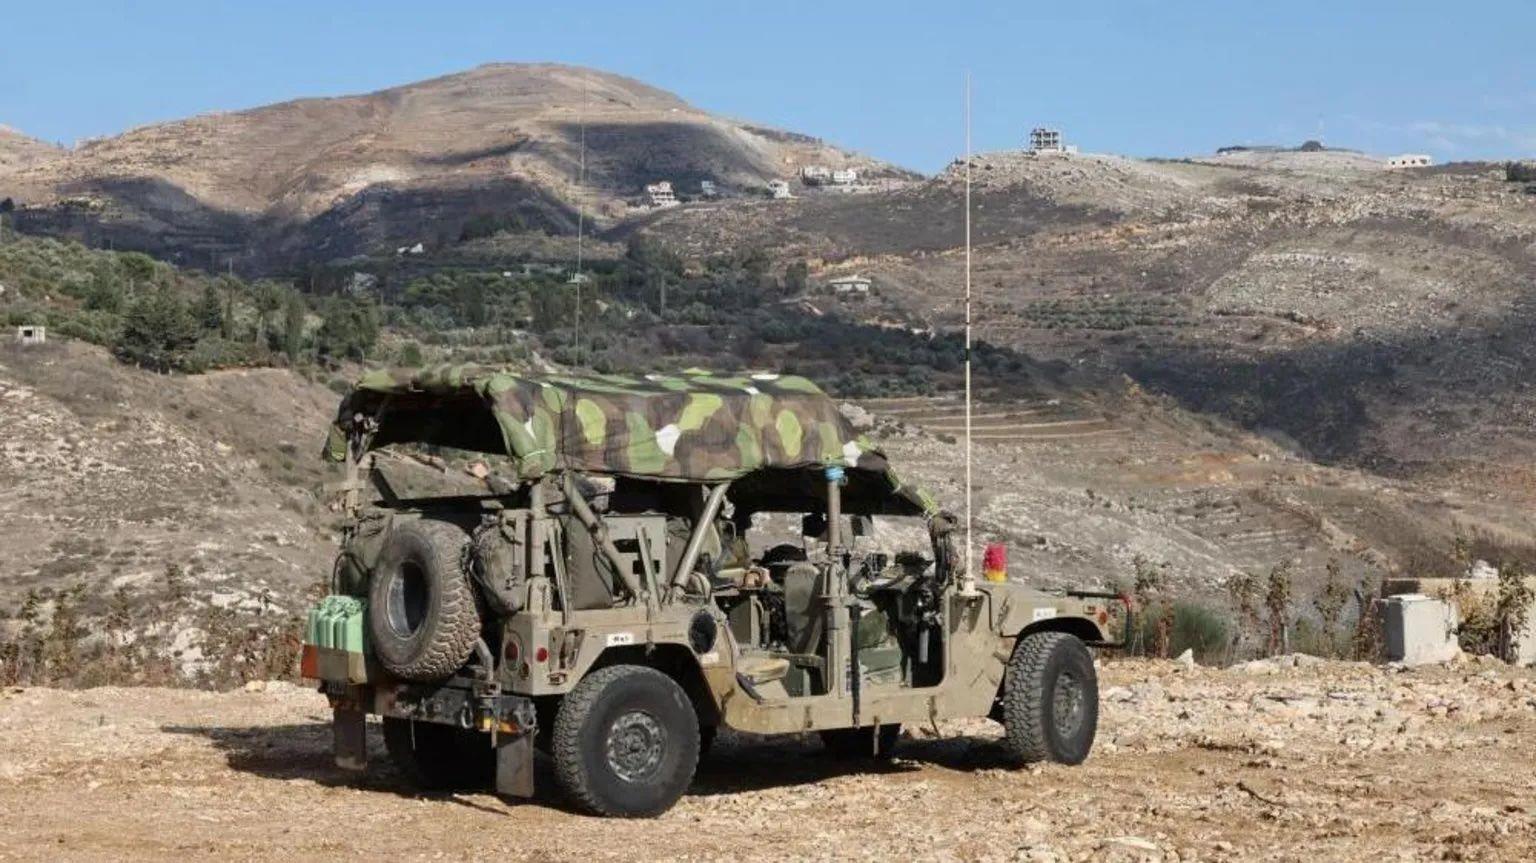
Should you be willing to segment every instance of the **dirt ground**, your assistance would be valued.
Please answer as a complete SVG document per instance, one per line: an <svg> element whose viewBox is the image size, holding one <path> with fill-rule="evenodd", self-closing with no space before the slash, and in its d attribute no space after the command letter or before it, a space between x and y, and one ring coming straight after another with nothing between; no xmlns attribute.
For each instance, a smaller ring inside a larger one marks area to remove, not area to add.
<svg viewBox="0 0 1536 863"><path fill-rule="evenodd" d="M331 767L326 703L318 693L278 682L228 693L149 689L5 690L0 702L0 860L251 859L594 859L1321 860L1526 860L1536 843L1536 675L1495 664L1461 663L1429 670L1399 671L1301 657L1218 670L1137 661L1109 663L1101 671L1104 708L1097 750L1085 766L1013 769L995 744L998 728L985 720L908 730L893 764L865 768L824 758L814 739L769 740L725 734L680 805L657 821L607 821L570 814L549 792L547 765L540 765L545 791L533 802L507 802L489 794L421 795L404 785L373 740L377 761L360 777Z"/></svg>

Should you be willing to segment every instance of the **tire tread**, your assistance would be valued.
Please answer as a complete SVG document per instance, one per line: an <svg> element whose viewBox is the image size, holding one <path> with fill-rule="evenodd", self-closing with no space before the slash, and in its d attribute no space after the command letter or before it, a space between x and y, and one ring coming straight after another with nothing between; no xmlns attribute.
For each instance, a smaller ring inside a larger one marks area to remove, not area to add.
<svg viewBox="0 0 1536 863"><path fill-rule="evenodd" d="M1076 637L1068 633L1052 631L1030 633L1019 640L1005 670L1002 703L1006 746L1013 755L1026 764L1059 759L1053 750L1045 728L1047 695L1045 691L1046 674L1052 658L1061 650L1085 649Z"/></svg>
<svg viewBox="0 0 1536 863"><path fill-rule="evenodd" d="M551 750L557 784L572 803L585 811L604 816L654 815L660 812L633 812L616 810L608 805L592 785L584 764L581 734L589 716L606 690L616 682L631 677L653 677L670 687L678 687L673 679L651 667L627 664L610 666L590 673L563 697L554 723ZM686 764L687 775L682 787L690 785L699 760L696 750L692 762Z"/></svg>
<svg viewBox="0 0 1536 863"><path fill-rule="evenodd" d="M424 519L411 524L423 533L435 557L434 569L453 576L441 579L442 592L439 602L439 613L431 638L420 656L407 663L385 662L386 668L393 674L406 679L427 682L442 680L457 671L467 660L481 632L481 620L475 593L465 566L466 554L470 538L460 527L444 521Z"/></svg>

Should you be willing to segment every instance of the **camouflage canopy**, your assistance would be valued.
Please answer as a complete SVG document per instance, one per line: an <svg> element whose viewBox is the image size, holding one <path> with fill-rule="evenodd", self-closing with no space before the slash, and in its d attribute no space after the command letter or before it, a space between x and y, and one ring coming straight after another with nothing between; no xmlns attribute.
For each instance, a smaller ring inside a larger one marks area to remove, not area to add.
<svg viewBox="0 0 1536 863"><path fill-rule="evenodd" d="M810 492L824 467L843 467L853 496L886 511L927 512L936 508L929 494L896 478L884 455L855 433L829 397L805 377L769 374L729 377L694 371L677 376L549 375L532 376L484 367L448 366L422 370L375 371L364 376L342 402L325 450L328 459L344 461L354 424L369 417L378 423L368 448L411 441L508 456L519 478L527 479L562 470L678 481L707 481L751 477L750 485L765 492L794 486Z"/></svg>

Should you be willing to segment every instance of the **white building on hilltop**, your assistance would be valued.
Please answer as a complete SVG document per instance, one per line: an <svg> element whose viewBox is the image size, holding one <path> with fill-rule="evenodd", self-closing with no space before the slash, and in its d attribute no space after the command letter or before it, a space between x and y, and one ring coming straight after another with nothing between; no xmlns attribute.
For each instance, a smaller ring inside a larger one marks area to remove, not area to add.
<svg viewBox="0 0 1536 863"><path fill-rule="evenodd" d="M772 179L767 182L766 189L769 196L775 199L786 199L791 198L790 187L788 182L782 179Z"/></svg>
<svg viewBox="0 0 1536 863"><path fill-rule="evenodd" d="M832 278L828 283L828 290L835 296L842 298L866 298L871 294L872 279L855 274Z"/></svg>
<svg viewBox="0 0 1536 863"><path fill-rule="evenodd" d="M1062 133L1059 129L1044 127L1036 127L1030 132L1029 141L1029 153L1036 155L1064 155L1077 153L1077 146L1065 144Z"/></svg>
<svg viewBox="0 0 1536 863"><path fill-rule="evenodd" d="M661 208L676 206L678 202L670 181L658 181L644 187L646 193L649 198L651 206Z"/></svg>

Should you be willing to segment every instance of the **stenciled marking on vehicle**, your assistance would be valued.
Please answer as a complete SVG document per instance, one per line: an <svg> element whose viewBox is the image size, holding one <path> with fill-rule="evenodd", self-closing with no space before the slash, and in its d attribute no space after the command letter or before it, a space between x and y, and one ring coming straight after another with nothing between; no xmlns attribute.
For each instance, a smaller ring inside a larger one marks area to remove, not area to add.
<svg viewBox="0 0 1536 863"><path fill-rule="evenodd" d="M635 643L635 635L631 632L617 632L606 635L606 646L618 646L631 645Z"/></svg>
<svg viewBox="0 0 1536 863"><path fill-rule="evenodd" d="M1042 607L1033 610L1032 618L1032 622L1036 622L1052 618L1057 616L1057 610L1053 607Z"/></svg>

